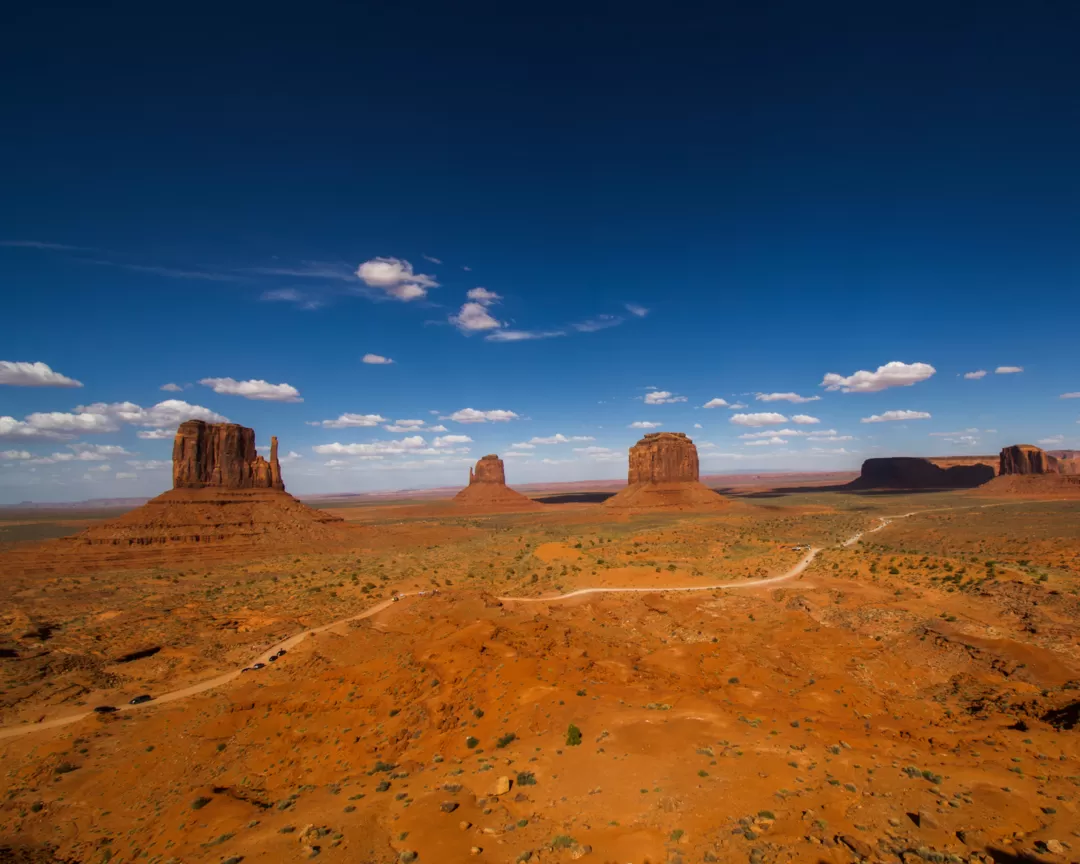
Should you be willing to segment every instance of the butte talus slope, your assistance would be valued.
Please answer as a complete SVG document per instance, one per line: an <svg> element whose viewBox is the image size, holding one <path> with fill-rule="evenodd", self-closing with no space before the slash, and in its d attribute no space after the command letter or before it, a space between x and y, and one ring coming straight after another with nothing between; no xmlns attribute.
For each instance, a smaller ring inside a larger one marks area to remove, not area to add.
<svg viewBox="0 0 1080 864"><path fill-rule="evenodd" d="M277 454L277 440L273 437L269 462L255 453L254 430L234 424L210 424L195 420L180 424L173 450L173 489L117 519L87 529L66 542L78 545L139 546L178 544L256 543L261 544L300 542L333 538L338 517L306 506L285 491Z"/></svg>
<svg viewBox="0 0 1080 864"><path fill-rule="evenodd" d="M982 488L993 494L1028 497L1080 497L1080 459L1071 458L1074 451L1058 451L1060 455L1054 455L1032 445L1020 444L1003 448L1000 454L999 476Z"/></svg>
<svg viewBox="0 0 1080 864"><path fill-rule="evenodd" d="M490 454L481 458L474 468L470 468L469 485L458 493L452 501L457 507L521 510L541 509L543 505L511 489L506 485L504 463L496 454Z"/></svg>
<svg viewBox="0 0 1080 864"><path fill-rule="evenodd" d="M606 507L621 508L716 508L725 506L727 501L699 482L699 463L696 447L686 433L649 433L629 450L628 486L604 503Z"/></svg>

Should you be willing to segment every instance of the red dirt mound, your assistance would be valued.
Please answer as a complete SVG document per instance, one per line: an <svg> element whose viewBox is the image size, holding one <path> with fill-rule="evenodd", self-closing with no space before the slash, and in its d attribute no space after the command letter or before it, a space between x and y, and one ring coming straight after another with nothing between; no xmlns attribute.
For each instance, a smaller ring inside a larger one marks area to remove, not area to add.
<svg viewBox="0 0 1080 864"><path fill-rule="evenodd" d="M728 506L728 501L717 493L697 481L673 482L643 483L629 485L604 503L605 507L620 508L718 509Z"/></svg>
<svg viewBox="0 0 1080 864"><path fill-rule="evenodd" d="M479 460L474 469L470 468L469 485L455 496L454 501L455 506L475 510L485 509L498 511L511 510L529 510L540 509L543 505L505 486L505 471L503 461L495 454L489 454Z"/></svg>
<svg viewBox="0 0 1080 864"><path fill-rule="evenodd" d="M973 491L980 496L987 495L1006 497L1026 497L1044 499L1067 498L1080 498L1080 474L1029 474L1027 475L1002 475Z"/></svg>

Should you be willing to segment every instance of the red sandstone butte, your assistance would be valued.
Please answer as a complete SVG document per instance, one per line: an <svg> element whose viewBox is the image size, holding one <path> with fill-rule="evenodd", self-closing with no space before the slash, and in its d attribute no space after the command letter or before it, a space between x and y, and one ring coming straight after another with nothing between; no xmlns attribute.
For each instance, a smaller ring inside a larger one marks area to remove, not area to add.
<svg viewBox="0 0 1080 864"><path fill-rule="evenodd" d="M699 464L696 446L685 433L662 432L648 434L629 449L628 486L604 503L607 507L639 508L669 507L682 508L709 508L723 506L726 501L699 482Z"/></svg>
<svg viewBox="0 0 1080 864"><path fill-rule="evenodd" d="M237 424L209 424L200 420L188 420L179 426L174 442L173 455L173 488L274 489L284 491L277 451L277 437L272 438L269 462L256 453L254 430Z"/></svg>
<svg viewBox="0 0 1080 864"><path fill-rule="evenodd" d="M495 454L490 454L481 458L476 464L475 468L470 468L469 485L455 496L454 505L473 508L489 508L494 510L511 509L537 509L544 506L509 488L505 482L505 470L503 461Z"/></svg>

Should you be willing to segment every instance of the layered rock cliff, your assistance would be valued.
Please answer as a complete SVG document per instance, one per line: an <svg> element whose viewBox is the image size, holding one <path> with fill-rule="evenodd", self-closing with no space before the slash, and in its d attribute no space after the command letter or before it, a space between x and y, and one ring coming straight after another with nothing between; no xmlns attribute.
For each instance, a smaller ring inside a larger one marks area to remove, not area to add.
<svg viewBox="0 0 1080 864"><path fill-rule="evenodd" d="M478 483L484 483L505 485L505 469L503 461L495 454L490 454L481 458L476 464L475 469L470 467L469 486Z"/></svg>
<svg viewBox="0 0 1080 864"><path fill-rule="evenodd" d="M173 488L275 489L285 491L277 454L277 439L272 437L269 462L256 453L254 430L237 424L209 424L200 420L189 420L180 425L174 440L173 457Z"/></svg>
<svg viewBox="0 0 1080 864"><path fill-rule="evenodd" d="M629 449L628 486L605 502L605 506L619 508L689 508L722 506L726 501L699 482L699 461L696 447L685 433L649 433Z"/></svg>
<svg viewBox="0 0 1080 864"><path fill-rule="evenodd" d="M697 450L691 439L684 433L661 432L647 434L630 449L628 483L695 482L699 480L699 466Z"/></svg>
<svg viewBox="0 0 1080 864"><path fill-rule="evenodd" d="M999 474L1004 475L1030 475L1053 474L1058 473L1057 460L1038 447L1031 445L1019 444L1003 448L1000 454L1000 467Z"/></svg>

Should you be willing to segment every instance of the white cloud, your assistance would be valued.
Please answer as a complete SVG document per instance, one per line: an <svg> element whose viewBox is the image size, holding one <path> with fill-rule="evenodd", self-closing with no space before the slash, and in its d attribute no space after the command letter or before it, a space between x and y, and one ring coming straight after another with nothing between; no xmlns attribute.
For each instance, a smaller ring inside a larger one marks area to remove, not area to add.
<svg viewBox="0 0 1080 864"><path fill-rule="evenodd" d="M484 337L485 341L510 342L545 339L566 336L565 331L558 330L548 331L497 330Z"/></svg>
<svg viewBox="0 0 1080 864"><path fill-rule="evenodd" d="M541 460L542 465L543 464L551 465L566 464L573 460L565 460L557 459L545 458Z"/></svg>
<svg viewBox="0 0 1080 864"><path fill-rule="evenodd" d="M739 435L740 439L745 439L764 438L776 436L789 437L814 437L832 435L837 434L835 429L825 430L800 430L786 428L778 430L772 429L756 432L750 432Z"/></svg>
<svg viewBox="0 0 1080 864"><path fill-rule="evenodd" d="M212 389L215 393L227 395L236 395L253 400L286 402L295 403L303 401L296 388L286 383L276 384L271 384L264 380L256 379L245 381L238 381L230 377L223 378L202 378L199 383Z"/></svg>
<svg viewBox="0 0 1080 864"><path fill-rule="evenodd" d="M793 403L803 403L821 400L821 398L818 394L810 397L805 397L793 392L784 392L782 393L757 393L755 398L759 401L769 402L780 401L787 401Z"/></svg>
<svg viewBox="0 0 1080 864"><path fill-rule="evenodd" d="M688 401L686 396L677 396L669 391L656 390L647 394L644 398L645 404L653 405L679 403Z"/></svg>
<svg viewBox="0 0 1080 864"><path fill-rule="evenodd" d="M642 318L647 316L650 310L638 304L632 303L627 303L625 306L626 310L636 317Z"/></svg>
<svg viewBox="0 0 1080 864"><path fill-rule="evenodd" d="M532 450L536 448L535 444L528 442L517 442L511 444L511 448L519 450Z"/></svg>
<svg viewBox="0 0 1080 864"><path fill-rule="evenodd" d="M483 305L487 306L502 300L502 296L483 287L476 287L467 292L467 298Z"/></svg>
<svg viewBox="0 0 1080 864"><path fill-rule="evenodd" d="M47 364L40 362L0 361L0 385L35 387L59 387L72 388L83 387L82 383L52 370Z"/></svg>
<svg viewBox="0 0 1080 864"><path fill-rule="evenodd" d="M132 479L137 479L137 473L123 472L119 472L115 474L115 479L119 480Z"/></svg>
<svg viewBox="0 0 1080 864"><path fill-rule="evenodd" d="M610 448L595 446L580 448L574 448L573 452L581 454L586 457L595 461L616 461L625 458L625 453L621 451L617 451Z"/></svg>
<svg viewBox="0 0 1080 864"><path fill-rule="evenodd" d="M987 370L977 370L970 372L964 373L963 378L970 380L977 380L982 378L987 375Z"/></svg>
<svg viewBox="0 0 1080 864"><path fill-rule="evenodd" d="M163 470L171 467L171 461L167 460L127 460L127 464L138 470Z"/></svg>
<svg viewBox="0 0 1080 864"><path fill-rule="evenodd" d="M372 353L367 353L362 358L362 363L372 365L387 365L395 363L392 359L384 356Z"/></svg>
<svg viewBox="0 0 1080 864"><path fill-rule="evenodd" d="M770 437L744 442L744 446L755 446L778 445L782 445L788 443L787 441L779 437Z"/></svg>
<svg viewBox="0 0 1080 864"><path fill-rule="evenodd" d="M660 427L662 424L654 422L642 421L636 421L629 424L629 428L640 429L652 429Z"/></svg>
<svg viewBox="0 0 1080 864"><path fill-rule="evenodd" d="M112 457L124 455L132 455L121 445L108 445L77 443L68 445L74 452L77 459L84 461L100 461Z"/></svg>
<svg viewBox="0 0 1080 864"><path fill-rule="evenodd" d="M426 421L421 419L399 419L394 421L394 425L389 425L385 427L388 431L402 432L403 431L414 431L425 426Z"/></svg>
<svg viewBox="0 0 1080 864"><path fill-rule="evenodd" d="M404 302L425 297L429 288L438 287L438 282L428 275L415 273L411 264L406 260L389 257L377 257L361 264L355 274L368 286L381 290L388 296Z"/></svg>
<svg viewBox="0 0 1080 864"><path fill-rule="evenodd" d="M279 463L291 463L303 459L302 455L294 451L289 451L285 456L279 457Z"/></svg>
<svg viewBox="0 0 1080 864"><path fill-rule="evenodd" d="M1073 399L1080 398L1080 391L1073 392L1069 392L1061 394L1059 398L1064 399Z"/></svg>
<svg viewBox="0 0 1080 864"><path fill-rule="evenodd" d="M499 329L504 325L492 316L487 310L486 305L478 302L466 302L457 314L450 316L450 321L460 330L464 332L471 332Z"/></svg>
<svg viewBox="0 0 1080 864"><path fill-rule="evenodd" d="M499 409L493 410L481 411L471 408L465 408L452 413L447 419L460 423L504 422L519 419L519 415L512 411Z"/></svg>
<svg viewBox="0 0 1080 864"><path fill-rule="evenodd" d="M523 451L517 451L511 450L503 454L502 458L517 457L521 457L526 458L531 456L533 454Z"/></svg>
<svg viewBox="0 0 1080 864"><path fill-rule="evenodd" d="M887 411L880 415L873 415L861 419L861 423L871 423L912 420L931 419L931 413L906 410L894 410Z"/></svg>
<svg viewBox="0 0 1080 864"><path fill-rule="evenodd" d="M180 392L184 389L181 386L170 382L163 385L158 389L168 392Z"/></svg>
<svg viewBox="0 0 1080 864"><path fill-rule="evenodd" d="M443 433L448 431L447 427L441 424L429 427L428 426L428 431L432 432ZM437 414L439 412L432 412Z"/></svg>
<svg viewBox="0 0 1080 864"><path fill-rule="evenodd" d="M1042 446L1050 446L1059 445L1064 443L1064 436L1060 434L1037 440L1037 443Z"/></svg>
<svg viewBox="0 0 1080 864"><path fill-rule="evenodd" d="M421 257L430 262L439 265L443 264L442 260L432 256L422 253Z"/></svg>
<svg viewBox="0 0 1080 864"><path fill-rule="evenodd" d="M697 429L701 429L703 428L702 424L698 423L694 423L696 424L693 424L693 428Z"/></svg>
<svg viewBox="0 0 1080 864"><path fill-rule="evenodd" d="M1000 366L995 369L995 374L1015 374L1023 372L1023 367L1019 366Z"/></svg>
<svg viewBox="0 0 1080 864"><path fill-rule="evenodd" d="M849 451L844 448L837 448L831 449L814 447L810 449L811 455L853 455L853 451Z"/></svg>
<svg viewBox="0 0 1080 864"><path fill-rule="evenodd" d="M961 431L953 432L934 432L928 433L930 437L936 437L951 438L966 435L971 435L978 434L980 430L977 428L972 427ZM994 430L986 430L989 432Z"/></svg>
<svg viewBox="0 0 1080 864"><path fill-rule="evenodd" d="M574 323L571 326L576 330L580 332L594 332L612 327L618 326L624 322L623 317L607 314L603 314L594 318Z"/></svg>
<svg viewBox="0 0 1080 864"><path fill-rule="evenodd" d="M729 410L738 410L746 408L747 406L746 404L739 401L735 402L726 406Z"/></svg>
<svg viewBox="0 0 1080 864"><path fill-rule="evenodd" d="M838 442L855 440L853 435L841 435L831 434L833 435L810 436L806 439L809 441L822 442Z"/></svg>
<svg viewBox="0 0 1080 864"><path fill-rule="evenodd" d="M731 423L736 425L758 427L756 426L776 425L788 422L788 418L781 414L772 412L766 412L764 413L738 414L733 415L730 419Z"/></svg>
<svg viewBox="0 0 1080 864"><path fill-rule="evenodd" d="M435 438L433 443L435 447L445 447L459 444L470 443L474 440L466 435L446 435Z"/></svg>
<svg viewBox="0 0 1080 864"><path fill-rule="evenodd" d="M343 428L360 427L369 428L387 422L387 419L377 414L366 414L344 413L335 420L308 421L308 425L321 426L325 428Z"/></svg>
<svg viewBox="0 0 1080 864"><path fill-rule="evenodd" d="M352 456L391 455L417 451L426 448L426 441L421 435L407 437L396 441L378 441L363 443L343 444L336 442L329 444L312 446L313 451L321 455L341 455Z"/></svg>
<svg viewBox="0 0 1080 864"><path fill-rule="evenodd" d="M817 424L821 422L818 418L809 415L801 414L796 414L791 418L794 423L799 424Z"/></svg>
<svg viewBox="0 0 1080 864"><path fill-rule="evenodd" d="M153 430L141 430L136 432L137 437L144 440L162 440L174 438L174 434L171 430L165 429L155 429Z"/></svg>
<svg viewBox="0 0 1080 864"><path fill-rule="evenodd" d="M936 370L931 365L924 363L907 364L899 361L891 361L872 372L860 370L847 377L832 373L826 374L821 384L829 391L839 390L845 393L856 393L877 392L891 387L910 386L926 380L935 374Z"/></svg>
<svg viewBox="0 0 1080 864"><path fill-rule="evenodd" d="M32 454L28 451L22 450L6 450L4 451L0 451L0 461L20 461L29 460L32 458Z"/></svg>
<svg viewBox="0 0 1080 864"><path fill-rule="evenodd" d="M534 444L550 445L555 444L567 443L571 440L560 433L556 433L555 435L544 437L533 437L529 443Z"/></svg>
<svg viewBox="0 0 1080 864"><path fill-rule="evenodd" d="M77 407L75 411L104 416L115 424L120 422L138 426L158 428L177 426L185 420L198 419L211 423L229 422L228 418L199 405L193 405L180 400L171 399L160 402L147 410L132 402L112 403L94 403L90 405Z"/></svg>

